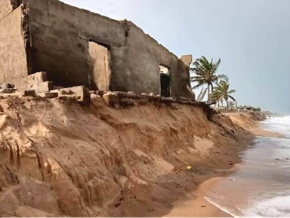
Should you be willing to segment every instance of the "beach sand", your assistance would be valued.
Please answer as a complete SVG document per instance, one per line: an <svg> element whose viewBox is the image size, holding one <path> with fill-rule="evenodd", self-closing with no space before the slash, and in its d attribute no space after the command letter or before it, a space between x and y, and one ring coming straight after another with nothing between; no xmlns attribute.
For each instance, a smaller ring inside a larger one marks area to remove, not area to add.
<svg viewBox="0 0 290 218"><path fill-rule="evenodd" d="M200 185L198 189L191 197L193 199L183 202L179 202L173 209L170 213L165 216L167 217L231 217L231 215L227 213L210 203L204 198L206 193L215 183L221 179L223 179L220 177L215 177L208 180L207 180Z"/></svg>
<svg viewBox="0 0 290 218"><path fill-rule="evenodd" d="M220 208L214 203L208 201L207 196L208 191L213 189L218 184L222 181L226 180L228 175L233 174L239 168L240 156L231 161L235 163L229 170L221 169L220 172L217 168L217 172L215 176L208 175L209 178L203 182L199 185L197 190L192 193L188 200L184 201L177 202L173 208L169 213L164 216L169 217L231 217L233 216L230 211L226 211L226 208ZM283 135L278 133L265 130L260 126L258 121L262 121L264 117L258 117L254 114L242 113L228 113L223 115L227 115L235 124L243 128L255 136L283 138ZM231 189L231 182L225 183L228 187L222 187L224 192L227 189L231 192L235 191L236 198L229 200L237 204L247 201L243 197L243 193L239 190L235 190ZM257 182L257 190L259 186L259 182ZM224 158L228 158L225 155ZM242 151L236 151L239 152L244 152ZM249 143L249 148L251 145Z"/></svg>

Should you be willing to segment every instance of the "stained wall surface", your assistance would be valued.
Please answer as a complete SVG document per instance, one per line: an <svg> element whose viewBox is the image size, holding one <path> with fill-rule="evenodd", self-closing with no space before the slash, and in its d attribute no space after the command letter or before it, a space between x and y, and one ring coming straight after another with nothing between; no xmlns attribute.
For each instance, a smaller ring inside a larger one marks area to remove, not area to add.
<svg viewBox="0 0 290 218"><path fill-rule="evenodd" d="M117 21L113 21L107 18L73 7L67 5L61 2L52 0L26 0L29 4L29 11L32 46L33 72L44 71L48 72L48 79L53 81L57 85L65 86L82 85L90 86L89 65L89 40L91 40L112 46L122 46L125 40L124 31L123 27Z"/></svg>
<svg viewBox="0 0 290 218"><path fill-rule="evenodd" d="M0 82L8 82L14 79L29 75L28 74L26 52L25 48L23 35L22 30L22 8L18 8L7 15L0 20L0 25L1 29L0 34Z"/></svg>
<svg viewBox="0 0 290 218"><path fill-rule="evenodd" d="M151 93L160 94L160 84L159 65L168 67L172 76L172 96L180 96L191 97L192 93L188 90L187 86L189 83L189 73L185 72L181 62L177 57L132 23L130 22L121 22L96 14L70 6L58 1L52 0L23 0L29 3L29 13L32 42L32 46L33 72L44 71L48 72L49 79L54 81L55 84L67 86L78 85L83 85L90 86L89 45L89 41L93 41L101 44L109 48L110 52L110 57L111 78L109 86L112 91L134 91L138 93L146 92Z"/></svg>

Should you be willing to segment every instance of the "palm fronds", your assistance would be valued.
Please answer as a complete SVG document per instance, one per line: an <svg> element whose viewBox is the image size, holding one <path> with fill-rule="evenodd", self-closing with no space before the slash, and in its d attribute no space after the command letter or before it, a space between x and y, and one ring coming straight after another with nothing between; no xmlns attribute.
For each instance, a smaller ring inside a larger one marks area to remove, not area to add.
<svg viewBox="0 0 290 218"><path fill-rule="evenodd" d="M217 82L219 80L219 76L216 73L218 69L221 62L220 58L217 62L212 61L214 60L209 61L206 57L202 56L202 57L196 60L193 64L193 68L190 69L192 73L196 74L190 78L192 83L198 83L192 87L195 89L201 87L205 85L207 86L208 100L213 89L213 84Z"/></svg>
<svg viewBox="0 0 290 218"><path fill-rule="evenodd" d="M227 82L223 80L222 80L218 83L217 87L214 88L213 93L211 96L211 100L218 102L222 102L224 99L226 102L228 107L228 100L229 98L233 100L233 101L237 101L236 100L231 94L235 93L237 91L233 90L230 90L230 84Z"/></svg>

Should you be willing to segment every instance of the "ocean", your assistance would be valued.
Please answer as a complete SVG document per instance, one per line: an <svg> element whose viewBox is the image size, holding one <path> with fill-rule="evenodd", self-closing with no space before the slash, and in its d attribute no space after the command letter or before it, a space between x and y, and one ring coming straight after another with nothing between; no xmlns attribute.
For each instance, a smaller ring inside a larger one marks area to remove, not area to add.
<svg viewBox="0 0 290 218"><path fill-rule="evenodd" d="M261 122L262 128L283 134L285 138L257 137L253 146L241 153L242 163L237 166L237 171L229 176L221 180L213 187L209 191L205 199L224 211L235 217L290 217L290 116L284 117L274 117Z"/></svg>

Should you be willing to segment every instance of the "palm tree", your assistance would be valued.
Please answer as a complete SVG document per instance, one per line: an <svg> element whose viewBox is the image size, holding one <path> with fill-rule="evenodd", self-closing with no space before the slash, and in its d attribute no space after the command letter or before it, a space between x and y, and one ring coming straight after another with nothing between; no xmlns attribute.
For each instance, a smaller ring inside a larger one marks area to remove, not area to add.
<svg viewBox="0 0 290 218"><path fill-rule="evenodd" d="M194 89L202 86L207 85L208 101L210 100L210 96L213 90L213 84L218 82L219 78L223 78L226 79L226 75L217 75L216 73L221 62L220 58L217 62L212 61L214 60L208 61L206 57L202 56L202 57L198 59L193 63L194 67L190 69L190 70L196 75L191 77L191 82L198 83L192 88Z"/></svg>
<svg viewBox="0 0 290 218"><path fill-rule="evenodd" d="M200 92L196 100L200 102L202 102L207 92L208 88L207 87L203 87Z"/></svg>
<svg viewBox="0 0 290 218"><path fill-rule="evenodd" d="M217 102L219 105L219 102L222 102L223 104L223 100L225 100L228 108L229 105L228 100L230 99L236 102L235 98L230 94L236 93L235 92L235 90L230 90L230 84L226 81L222 80L218 83L217 87L215 87L211 96L211 100L213 100Z"/></svg>

